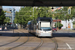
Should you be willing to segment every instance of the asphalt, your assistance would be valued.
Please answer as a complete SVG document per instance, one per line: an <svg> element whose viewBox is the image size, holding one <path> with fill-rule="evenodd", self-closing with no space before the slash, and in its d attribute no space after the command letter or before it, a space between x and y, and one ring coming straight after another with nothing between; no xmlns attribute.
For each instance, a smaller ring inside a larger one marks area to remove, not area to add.
<svg viewBox="0 0 75 50"><path fill-rule="evenodd" d="M36 36L28 33L28 30L20 29L17 30L16 28L13 33L13 30L7 31L0 31L0 35L1 33L0 38L0 50L9 50L10 48L14 48L11 50L32 50L39 45L40 41L41 41L40 38L39 38ZM55 38L57 42L58 46L58 50L75 50L75 34L74 30L58 30L57 32L53 33L53 38ZM41 38L44 40L44 44L37 50L54 50L55 44L52 42L54 41L52 41L48 38ZM20 44L21 44L26 41L29 36L29 40L27 43L26 43L22 45L15 48L12 47L19 45ZM21 37L20 38L20 39L17 38L19 38L19 37L19 33ZM19 40L16 41L13 40L15 40L17 39ZM28 36L26 36L27 34ZM14 41L13 43L12 40L13 41ZM10 43L11 41L12 43ZM26 34L26 35L25 36L25 34ZM5 44L7 45L4 45ZM3 46L2 47L2 45L3 45Z"/></svg>

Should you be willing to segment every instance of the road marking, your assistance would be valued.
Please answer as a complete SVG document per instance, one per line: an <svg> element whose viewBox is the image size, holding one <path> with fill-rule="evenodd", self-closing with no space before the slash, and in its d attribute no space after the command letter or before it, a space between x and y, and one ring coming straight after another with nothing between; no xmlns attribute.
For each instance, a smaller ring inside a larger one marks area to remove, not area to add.
<svg viewBox="0 0 75 50"><path fill-rule="evenodd" d="M57 48L60 49L70 49L68 48ZM74 49L73 47L72 49Z"/></svg>
<svg viewBox="0 0 75 50"><path fill-rule="evenodd" d="M68 43L65 44L69 47L70 50L72 50L72 49Z"/></svg>
<svg viewBox="0 0 75 50"><path fill-rule="evenodd" d="M60 49L70 49L68 48L57 48ZM74 49L73 47L72 49Z"/></svg>

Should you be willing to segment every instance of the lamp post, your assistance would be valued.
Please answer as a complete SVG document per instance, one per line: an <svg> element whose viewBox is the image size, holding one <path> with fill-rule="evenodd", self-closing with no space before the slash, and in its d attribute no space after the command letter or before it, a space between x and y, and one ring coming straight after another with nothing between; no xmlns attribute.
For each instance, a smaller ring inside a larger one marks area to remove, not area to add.
<svg viewBox="0 0 75 50"><path fill-rule="evenodd" d="M12 20L13 32L14 34L14 24L13 20L14 20L15 9L14 8L10 10L12 14Z"/></svg>
<svg viewBox="0 0 75 50"><path fill-rule="evenodd" d="M40 13L38 13L38 17L40 17ZM39 9L40 11L40 8Z"/></svg>
<svg viewBox="0 0 75 50"><path fill-rule="evenodd" d="M14 24L13 20L14 20L15 9L14 8L10 10L12 14L12 24Z"/></svg>
<svg viewBox="0 0 75 50"><path fill-rule="evenodd" d="M34 6L33 8L33 18L34 16Z"/></svg>

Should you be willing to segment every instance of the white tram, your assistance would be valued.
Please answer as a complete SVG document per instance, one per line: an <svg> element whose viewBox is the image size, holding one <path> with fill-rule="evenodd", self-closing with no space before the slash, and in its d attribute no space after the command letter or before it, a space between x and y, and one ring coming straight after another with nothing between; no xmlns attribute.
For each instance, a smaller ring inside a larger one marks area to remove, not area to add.
<svg viewBox="0 0 75 50"><path fill-rule="evenodd" d="M52 22L52 18L46 17L40 17L35 20L29 21L28 24L29 22L28 27L29 34L30 33L32 33L36 35L36 36L43 37L52 37L52 25L53 27Z"/></svg>

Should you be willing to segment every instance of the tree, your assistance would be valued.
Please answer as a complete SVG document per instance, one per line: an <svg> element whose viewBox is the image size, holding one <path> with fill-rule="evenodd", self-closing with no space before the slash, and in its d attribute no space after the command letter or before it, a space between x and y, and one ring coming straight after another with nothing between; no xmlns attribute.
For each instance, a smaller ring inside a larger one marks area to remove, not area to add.
<svg viewBox="0 0 75 50"><path fill-rule="evenodd" d="M18 14L20 13L18 12L14 13L17 14L15 16L14 23L20 23L20 20L19 22L20 18Z"/></svg>
<svg viewBox="0 0 75 50"><path fill-rule="evenodd" d="M6 23L9 23L10 22L10 18L9 17L5 17L7 18L3 21Z"/></svg>
<svg viewBox="0 0 75 50"><path fill-rule="evenodd" d="M4 22L5 18L6 18L3 10L2 10L0 14L0 25L4 24Z"/></svg>
<svg viewBox="0 0 75 50"><path fill-rule="evenodd" d="M75 18L75 6L72 6L71 10L72 18L72 19Z"/></svg>
<svg viewBox="0 0 75 50"><path fill-rule="evenodd" d="M23 7L25 8L21 8L19 12L16 12L14 23L19 23L21 25L26 26L26 25L28 22L29 21L33 19L32 14L33 16L32 11L33 13L32 8L33 7Z"/></svg>
<svg viewBox="0 0 75 50"><path fill-rule="evenodd" d="M33 11L33 7L23 7L25 8L21 8L19 12L16 12L15 18L14 22L17 23L22 24L20 25L25 25L29 22L27 21L33 20L39 17L45 17L43 16L55 18L63 20L71 19L72 17L71 13L70 15L67 14L68 7L65 7L59 10L57 10L53 12L52 12L50 7L34 7L34 13ZM69 18L67 17L69 16ZM56 12L56 13L55 14L55 12Z"/></svg>
<svg viewBox="0 0 75 50"><path fill-rule="evenodd" d="M56 24L55 22L55 27L58 27L59 29L64 25L58 22Z"/></svg>
<svg viewBox="0 0 75 50"><path fill-rule="evenodd" d="M34 7L34 15L33 12L33 7L23 7L25 8L21 8L19 12L16 12L15 18L14 22L17 23L24 25L27 24L28 21L34 19L36 19L38 17L42 17L47 16L48 10L48 8L46 7L36 7L38 8ZM39 10L39 8L40 8L40 9Z"/></svg>
<svg viewBox="0 0 75 50"><path fill-rule="evenodd" d="M25 8L21 8L20 12L19 10L19 15L20 21L19 19L20 22L19 23L23 25L26 25L28 21L29 21L33 18L32 15L33 15L32 12L33 14L32 7L23 7Z"/></svg>

